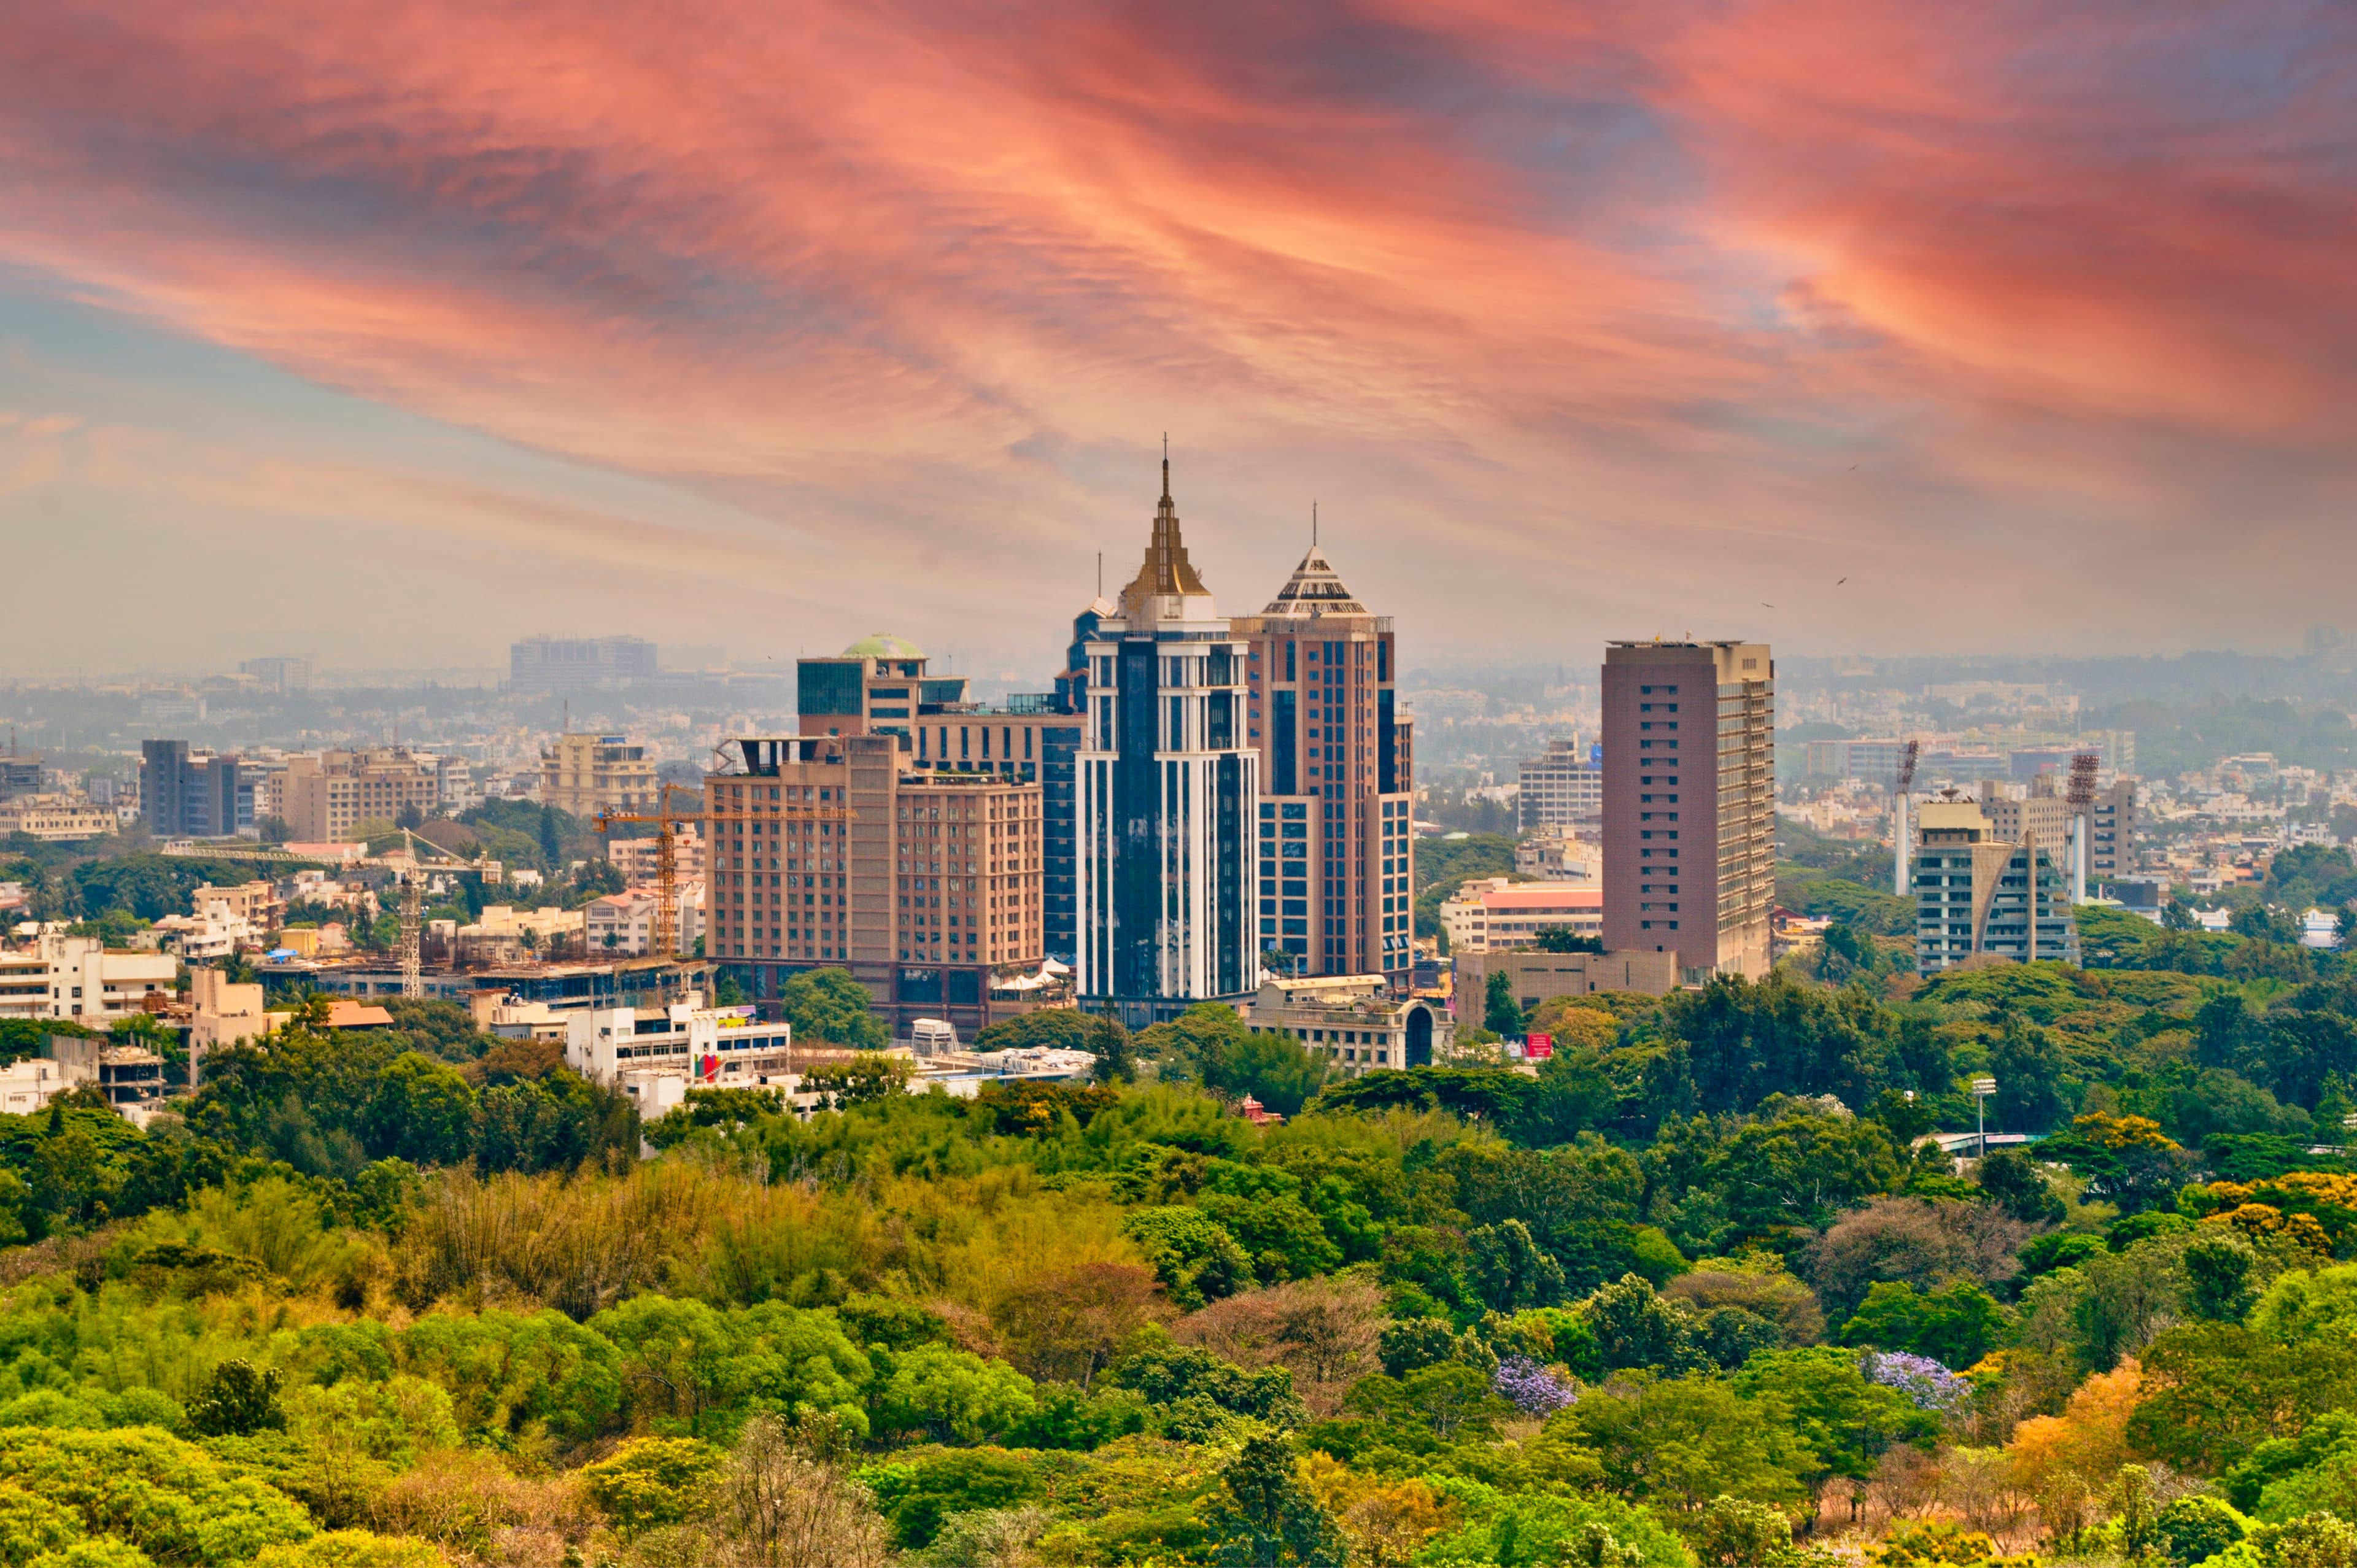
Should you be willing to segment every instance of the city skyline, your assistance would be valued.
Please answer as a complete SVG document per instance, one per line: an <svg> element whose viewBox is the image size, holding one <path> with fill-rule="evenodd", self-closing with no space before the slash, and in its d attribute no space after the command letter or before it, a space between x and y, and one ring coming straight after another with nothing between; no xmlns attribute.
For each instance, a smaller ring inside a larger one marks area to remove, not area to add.
<svg viewBox="0 0 2357 1568"><path fill-rule="evenodd" d="M263 5L230 16L110 0L27 16L0 77L0 524L33 572L124 561L122 663L229 662L262 650L220 622L173 625L171 593L277 606L276 643L353 665L485 664L551 618L519 585L604 628L699 644L723 594L766 630L722 638L745 660L952 624L977 588L1006 612L971 667L1031 669L1035 638L1088 599L1094 552L1125 537L1166 429L1207 575L1243 585L1300 555L1315 500L1336 564L1436 657L1475 651L1502 616L1560 623L1566 648L1628 636L1762 637L1790 652L2280 647L2332 606L2346 542L2350 339L2350 13L2299 4L2197 18L2118 4L2006 15L1960 38L1934 16L1823 3L1521 20L1481 12L1020 16L985 33L947 12L745 14L660 27L643 12L353 5L327 24ZM1957 556L2007 580L2000 603L1913 593L1929 559ZM62 596L27 607L27 650L72 641ZM17 656L27 674L93 662L62 647Z"/></svg>

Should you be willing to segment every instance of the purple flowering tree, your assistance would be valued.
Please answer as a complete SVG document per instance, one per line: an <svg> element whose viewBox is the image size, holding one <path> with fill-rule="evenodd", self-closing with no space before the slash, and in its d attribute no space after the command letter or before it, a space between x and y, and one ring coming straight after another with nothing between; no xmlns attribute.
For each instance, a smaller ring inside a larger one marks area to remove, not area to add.
<svg viewBox="0 0 2357 1568"><path fill-rule="evenodd" d="M1868 1351L1861 1359L1861 1370L1868 1380L1894 1389L1920 1408L1948 1417L1962 1409L1973 1391L1973 1384L1934 1359L1911 1353Z"/></svg>
<svg viewBox="0 0 2357 1568"><path fill-rule="evenodd" d="M1513 1355L1501 1359L1492 1380L1495 1391L1526 1414L1546 1416L1572 1403L1579 1393L1577 1380L1559 1373L1526 1356Z"/></svg>

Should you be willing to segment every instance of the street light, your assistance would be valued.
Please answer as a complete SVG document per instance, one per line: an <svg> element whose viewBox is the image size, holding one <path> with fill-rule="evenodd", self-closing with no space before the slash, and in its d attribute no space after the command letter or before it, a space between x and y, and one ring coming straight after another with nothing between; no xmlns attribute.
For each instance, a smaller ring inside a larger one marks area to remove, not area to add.
<svg viewBox="0 0 2357 1568"><path fill-rule="evenodd" d="M1978 1120L1978 1157L1986 1158L1986 1101L1997 1090L1995 1079L1984 1077L1973 1079L1970 1091L1975 1099Z"/></svg>

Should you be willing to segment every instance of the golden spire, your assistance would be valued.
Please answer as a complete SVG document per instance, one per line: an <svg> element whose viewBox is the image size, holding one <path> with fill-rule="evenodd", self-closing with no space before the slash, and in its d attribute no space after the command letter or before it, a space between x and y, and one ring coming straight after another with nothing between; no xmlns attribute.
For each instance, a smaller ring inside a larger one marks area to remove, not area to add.
<svg viewBox="0 0 2357 1568"><path fill-rule="evenodd" d="M1181 539L1180 524L1169 489L1169 466L1166 434L1162 491L1156 511L1150 542L1139 573L1123 592L1120 607L1125 618L1141 613L1146 597L1163 596L1206 596L1209 592L1191 565Z"/></svg>

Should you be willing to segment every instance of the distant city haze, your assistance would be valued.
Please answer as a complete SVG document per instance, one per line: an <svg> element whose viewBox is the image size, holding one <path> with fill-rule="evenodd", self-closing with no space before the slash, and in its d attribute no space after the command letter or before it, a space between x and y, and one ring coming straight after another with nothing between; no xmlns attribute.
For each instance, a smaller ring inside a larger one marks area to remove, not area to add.
<svg viewBox="0 0 2357 1568"><path fill-rule="evenodd" d="M358 0L331 7L91 0L20 10L0 59L0 508L13 631L0 674L214 669L292 651L318 670L504 670L514 640L631 635L760 667L888 630L1027 685L1051 675L1071 618L1136 553L1166 431L1193 557L1212 594L1257 603L1318 537L1353 589L1396 618L1402 658L1577 657L1612 638L1761 640L1782 655L2292 650L2306 626L2336 618L2357 553L2357 8L1992 5L1974 14L1838 0L1444 10L1238 5L693 8Z"/></svg>

